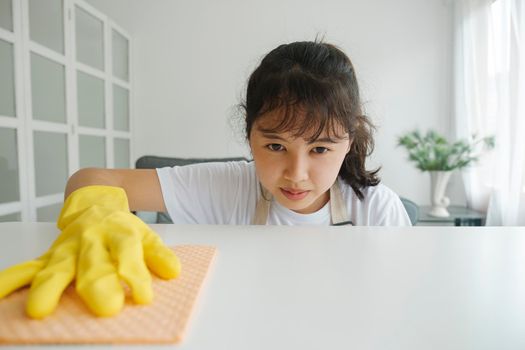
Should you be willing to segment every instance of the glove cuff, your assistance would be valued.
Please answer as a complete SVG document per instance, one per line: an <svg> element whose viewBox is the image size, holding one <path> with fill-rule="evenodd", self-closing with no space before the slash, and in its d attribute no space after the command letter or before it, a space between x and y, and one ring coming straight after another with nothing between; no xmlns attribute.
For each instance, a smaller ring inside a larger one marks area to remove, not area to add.
<svg viewBox="0 0 525 350"><path fill-rule="evenodd" d="M94 205L117 211L129 211L128 199L125 191L123 188L110 186L96 185L79 188L70 194L65 201L58 219L57 222L57 226L61 231L66 227L81 213L85 210Z"/></svg>

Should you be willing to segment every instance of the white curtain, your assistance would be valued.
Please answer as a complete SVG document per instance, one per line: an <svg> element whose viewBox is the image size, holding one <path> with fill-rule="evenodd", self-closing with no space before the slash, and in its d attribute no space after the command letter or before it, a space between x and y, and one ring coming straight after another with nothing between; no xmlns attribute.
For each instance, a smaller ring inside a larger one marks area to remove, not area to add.
<svg viewBox="0 0 525 350"><path fill-rule="evenodd" d="M480 163L462 172L469 207L487 212L487 225L525 225L525 0L455 0L454 5L454 97L455 105L454 111L456 134L457 138L468 138L475 134L484 136L495 135L496 148L481 158Z"/></svg>

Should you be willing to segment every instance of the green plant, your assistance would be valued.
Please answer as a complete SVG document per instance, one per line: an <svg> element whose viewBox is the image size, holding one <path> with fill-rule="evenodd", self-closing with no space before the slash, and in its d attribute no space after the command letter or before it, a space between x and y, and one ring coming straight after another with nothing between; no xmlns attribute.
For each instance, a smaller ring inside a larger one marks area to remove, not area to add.
<svg viewBox="0 0 525 350"><path fill-rule="evenodd" d="M450 144L445 138L436 132L431 130L423 136L417 129L398 138L398 146L402 146L406 148L409 154L409 160L415 162L417 168L423 171L447 171L464 168L477 161L479 157L483 152L494 148L495 142L493 136L480 138L476 135L473 136L471 141L461 140Z"/></svg>

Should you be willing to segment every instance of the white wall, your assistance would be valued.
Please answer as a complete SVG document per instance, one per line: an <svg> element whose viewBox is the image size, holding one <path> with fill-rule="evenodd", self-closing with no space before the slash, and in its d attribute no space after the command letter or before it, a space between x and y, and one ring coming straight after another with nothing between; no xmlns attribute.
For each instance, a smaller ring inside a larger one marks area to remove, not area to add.
<svg viewBox="0 0 525 350"><path fill-rule="evenodd" d="M299 40L313 40L319 33L327 41L337 44L350 56L356 68L367 112L378 126L375 152L371 158L370 167L382 165L382 181L400 194L421 204L429 201L429 174L420 173L407 159L404 150L396 147L396 138L402 133L417 127L423 129L434 128L450 136L452 53L451 10L444 0L281 0L251 1L236 0L208 1L201 0L189 1L159 0L154 1L90 0L91 4L107 14L131 33L134 41L133 62L135 101L135 155L153 154L166 156L209 157L249 155L248 149L244 146L242 133L233 131L229 124L234 114L233 108L240 100L247 78L264 54L281 43ZM460 177L455 174L448 192L453 202L463 204L464 198Z"/></svg>

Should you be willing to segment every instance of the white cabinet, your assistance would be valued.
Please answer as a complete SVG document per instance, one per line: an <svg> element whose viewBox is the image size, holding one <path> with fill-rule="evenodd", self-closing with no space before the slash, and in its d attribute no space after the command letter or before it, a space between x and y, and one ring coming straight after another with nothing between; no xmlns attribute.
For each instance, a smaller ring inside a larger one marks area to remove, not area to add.
<svg viewBox="0 0 525 350"><path fill-rule="evenodd" d="M0 0L0 221L55 221L60 210L67 178L81 167L130 167L132 163L132 139L130 50L131 44L129 35L106 16L82 0Z"/></svg>

